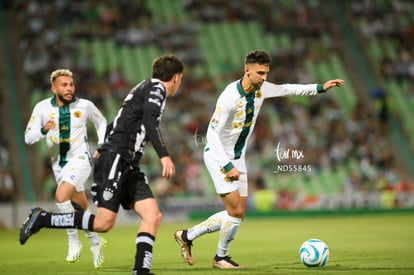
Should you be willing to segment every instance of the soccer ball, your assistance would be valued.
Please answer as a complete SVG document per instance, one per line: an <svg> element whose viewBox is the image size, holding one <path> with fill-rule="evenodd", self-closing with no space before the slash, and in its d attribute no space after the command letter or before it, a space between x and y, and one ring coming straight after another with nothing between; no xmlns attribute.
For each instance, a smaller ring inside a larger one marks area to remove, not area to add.
<svg viewBox="0 0 414 275"><path fill-rule="evenodd" d="M328 261L330 253L328 247L322 240L316 239L309 239L302 244L299 251L300 260L305 266L310 267L321 267L325 266Z"/></svg>

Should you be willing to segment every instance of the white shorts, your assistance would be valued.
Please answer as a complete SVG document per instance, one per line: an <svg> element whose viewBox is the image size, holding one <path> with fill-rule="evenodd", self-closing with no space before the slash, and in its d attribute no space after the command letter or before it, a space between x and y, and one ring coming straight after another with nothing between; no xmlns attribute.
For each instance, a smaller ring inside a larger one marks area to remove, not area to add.
<svg viewBox="0 0 414 275"><path fill-rule="evenodd" d="M75 187L76 191L79 192L85 191L85 184L89 177L91 172L91 165L89 159L75 158L66 163L64 167L59 166L58 162L53 163L52 167L57 184L59 185L63 182L67 182L71 184Z"/></svg>
<svg viewBox="0 0 414 275"><path fill-rule="evenodd" d="M237 190L242 197L248 197L248 188L247 173L245 159L230 160L233 164L238 170L240 174L239 180L230 182L225 179L226 175L221 169L222 168L214 158L214 156L208 152L204 152L204 162L214 184L215 188L217 194L225 194Z"/></svg>

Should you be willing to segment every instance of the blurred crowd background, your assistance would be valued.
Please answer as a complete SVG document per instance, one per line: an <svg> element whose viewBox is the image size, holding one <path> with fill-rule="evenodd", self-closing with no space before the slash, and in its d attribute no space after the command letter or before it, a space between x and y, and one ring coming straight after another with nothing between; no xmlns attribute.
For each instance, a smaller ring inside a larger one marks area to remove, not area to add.
<svg viewBox="0 0 414 275"><path fill-rule="evenodd" d="M159 54L171 53L181 58L186 64L184 80L179 92L174 98L169 98L162 123L163 131L176 165L177 176L169 182L159 178L160 164L155 153L150 147L145 156L143 166L152 183L153 190L160 200L216 197L202 160L206 129L217 97L227 83L243 76L243 59L246 52L257 49L267 50L272 56L273 62L268 80L277 83L320 83L333 78L344 78L347 82L343 88L333 88L330 93L308 98L279 98L267 100L259 117L247 154L250 183L250 208L262 211L304 209L323 203L321 197L340 196L347 207L355 207L358 196L378 195L378 206L389 208L413 206L412 197L414 193L413 172L414 133L412 123L407 120L414 115L414 2L407 0L350 0L346 1L290 0L137 0L31 1L3 1L3 58L10 54L14 73L17 91L2 90L1 107L8 105L5 93L18 94L20 120L14 122L22 135L33 106L39 100L51 96L49 78L50 72L58 68L68 68L74 72L77 96L91 99L111 122L127 91L142 79L150 77L151 60ZM0 202L28 201L24 173L29 173L35 200L54 200L55 183L44 144L39 144L30 149L26 145L29 171L22 171L21 161L13 160L18 152L15 133L7 131L11 118L0 121ZM301 151L304 157L279 160L275 151L278 146L287 151ZM97 138L91 128L91 151ZM282 171L287 167L299 167L301 171ZM5 39L10 46L10 52L5 51ZM363 74L359 73L364 66L369 69Z"/></svg>

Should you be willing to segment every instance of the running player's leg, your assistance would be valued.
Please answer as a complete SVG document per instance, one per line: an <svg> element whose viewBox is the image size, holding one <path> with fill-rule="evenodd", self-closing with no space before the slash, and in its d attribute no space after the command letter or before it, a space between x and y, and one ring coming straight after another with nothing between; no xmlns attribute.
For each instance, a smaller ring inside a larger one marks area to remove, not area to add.
<svg viewBox="0 0 414 275"><path fill-rule="evenodd" d="M104 238L101 237L95 232L87 230L84 229L85 234L86 236L89 240L91 246L90 248L93 258L93 263L95 268L98 268L102 265L104 261L103 252L103 248L107 242ZM72 197L72 202L78 204L81 209L85 211L89 211L88 206L86 195L84 191L79 191L81 192L75 192Z"/></svg>
<svg viewBox="0 0 414 275"><path fill-rule="evenodd" d="M248 190L246 166L244 159L233 160L232 162L234 166L238 171L240 176L238 180L229 181L226 173L218 169L216 165L205 154L205 162L214 183L216 191L220 196L227 212L223 215L220 229L218 245L216 254L213 260L213 267L224 268L237 268L242 267L230 259L229 254L230 245L235 238L241 223L244 218L247 202L247 196Z"/></svg>
<svg viewBox="0 0 414 275"><path fill-rule="evenodd" d="M119 178L114 179L107 176L110 171L115 171L115 175L122 177L122 173L117 172L124 170L118 167L119 161L118 155L108 152L108 154L102 153L95 166L94 179L91 192L93 196L93 200L98 206L97 214L95 215L88 211L79 211L72 213L61 214L48 212L40 208L34 208L20 228L20 244L25 244L28 239L43 228L55 228L64 229L68 228L81 229L86 229L90 231L101 232L107 232L114 226L119 206L119 190L115 186Z"/></svg>
<svg viewBox="0 0 414 275"><path fill-rule="evenodd" d="M122 199L122 206L125 208L133 208L137 215L141 217L141 222L137 234L135 242L136 244L136 250L133 274L149 274L152 263L152 251L155 240L162 218L162 214L150 188L149 187L146 177L138 168L128 170L122 183L124 190L124 195Z"/></svg>
<svg viewBox="0 0 414 275"><path fill-rule="evenodd" d="M75 210L71 203L71 199L76 190L74 185L65 181L63 181L58 184L55 195L56 200L56 204L59 209L61 213L70 213L75 212ZM73 263L78 261L80 257L81 253L82 245L78 237L78 229L68 228L70 229L66 229L68 238L68 250L66 260L69 263Z"/></svg>
<svg viewBox="0 0 414 275"><path fill-rule="evenodd" d="M181 253L184 260L186 262L190 265L194 265L194 260L191 249L192 245L192 241L201 236L207 233L211 233L219 231L222 223L223 217L227 215L227 211L223 210L212 215L208 218L200 223L195 225L188 229L182 229L178 230L174 233L174 237L176 241L179 245L181 249Z"/></svg>
<svg viewBox="0 0 414 275"><path fill-rule="evenodd" d="M244 218L246 203L247 205L247 197L241 197L238 190L236 190L230 193L221 195L221 198L226 208L226 214L223 218L222 225L220 229L219 240L216 254L213 260L213 267L218 268L239 268L242 267L235 262L230 259L229 254L230 245L235 238L242 220Z"/></svg>
<svg viewBox="0 0 414 275"><path fill-rule="evenodd" d="M85 183L89 178L91 171L91 165L88 159L76 158L69 161L61 170L63 184L68 183L74 186L75 190L73 191L70 199L75 206L77 206L77 210L81 209L85 211L88 210L88 203L85 191ZM90 241L93 258L94 268L100 267L103 261L103 257L101 249L106 241L100 238L98 234L95 232L84 230L86 235ZM67 260L69 262L74 262L78 260L82 246L79 240L74 240L69 243L69 248ZM73 229L66 229L69 233L77 236L77 232Z"/></svg>
<svg viewBox="0 0 414 275"><path fill-rule="evenodd" d="M142 219L141 223L139 227L136 239L136 251L135 260L134 271L137 271L137 274L142 274L139 272L145 272L149 273L152 263L152 251L156 235L158 231L162 219L162 215L154 198L148 198L143 200L137 201L134 206L134 209L137 213Z"/></svg>

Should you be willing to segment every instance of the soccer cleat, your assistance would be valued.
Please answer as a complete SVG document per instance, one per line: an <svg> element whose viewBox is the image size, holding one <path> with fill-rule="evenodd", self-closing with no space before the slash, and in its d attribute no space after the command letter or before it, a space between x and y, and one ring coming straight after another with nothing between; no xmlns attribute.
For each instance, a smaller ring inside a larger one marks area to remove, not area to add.
<svg viewBox="0 0 414 275"><path fill-rule="evenodd" d="M181 249L181 253L184 260L186 262L190 265L193 265L194 263L194 259L191 252L192 241L187 241L187 242L183 240L182 236L185 230L179 230L174 233L174 237L176 241L179 245Z"/></svg>
<svg viewBox="0 0 414 275"><path fill-rule="evenodd" d="M40 214L43 210L42 208L38 207L30 209L32 210L28 217L23 223L20 229L20 236L19 240L21 245L24 245L29 238L29 237L38 232L41 228L42 227L36 227L35 225L38 219Z"/></svg>
<svg viewBox="0 0 414 275"><path fill-rule="evenodd" d="M93 259L94 267L97 268L101 267L104 262L103 249L105 246L107 242L105 239L100 237L100 240L98 244L94 245L92 245L90 249L92 253L93 257Z"/></svg>
<svg viewBox="0 0 414 275"><path fill-rule="evenodd" d="M213 260L213 267L215 268L226 269L239 268L243 268L243 266L241 266L232 260L231 261L231 257L227 256L223 257L220 257L216 255Z"/></svg>
<svg viewBox="0 0 414 275"><path fill-rule="evenodd" d="M68 249L68 254L66 260L69 263L74 263L78 261L81 255L82 244L79 240L77 243L70 243Z"/></svg>
<svg viewBox="0 0 414 275"><path fill-rule="evenodd" d="M152 273L148 271L148 272L140 270L133 270L132 273L132 275L154 275L154 273Z"/></svg>

